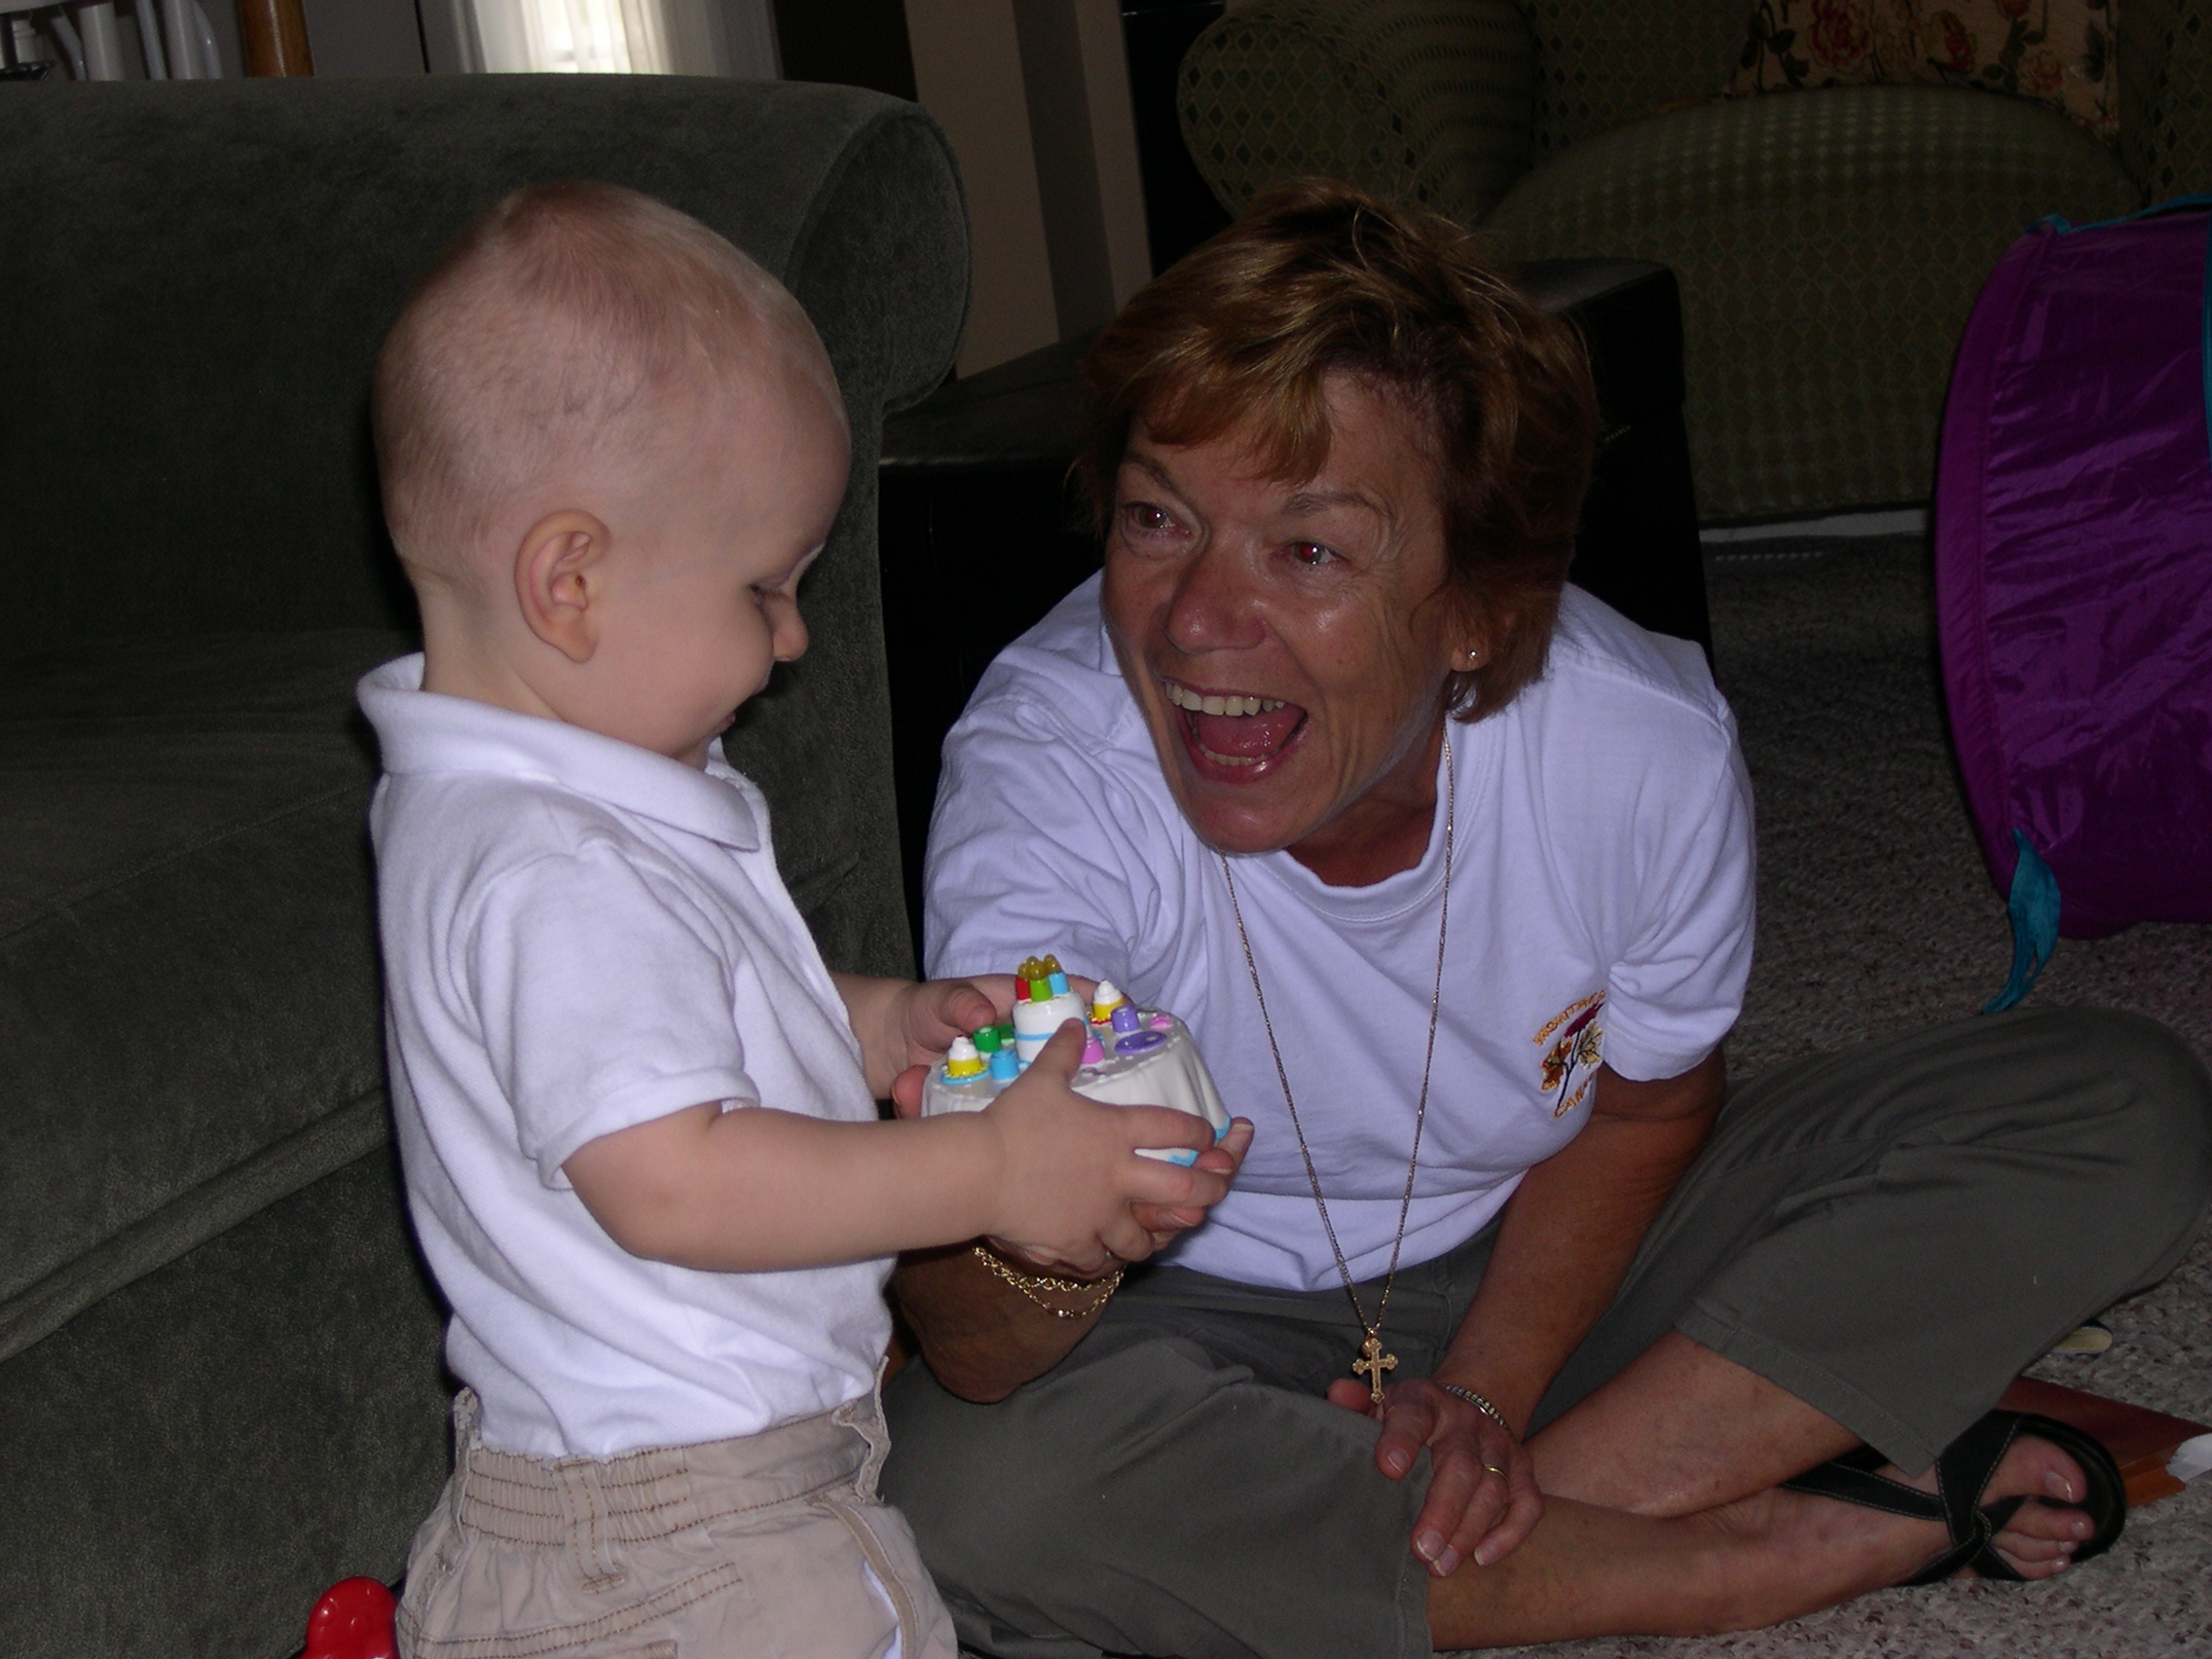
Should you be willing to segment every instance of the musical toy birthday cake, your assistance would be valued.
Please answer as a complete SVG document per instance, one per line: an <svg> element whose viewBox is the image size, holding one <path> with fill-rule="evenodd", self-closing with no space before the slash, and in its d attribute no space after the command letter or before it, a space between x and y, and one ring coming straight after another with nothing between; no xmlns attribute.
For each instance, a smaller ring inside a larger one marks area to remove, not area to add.
<svg viewBox="0 0 2212 1659"><path fill-rule="evenodd" d="M1070 1086L1075 1091L1106 1104L1165 1106L1205 1120L1219 1140L1232 1123L1187 1027L1164 1011L1138 1009L1110 982L1101 981L1088 1006L1073 989L1055 957L1028 958L1016 972L1016 996L1011 1020L955 1040L944 1060L931 1069L924 1088L923 1115L980 1110L1030 1065L1060 1026L1070 1019L1085 1021L1087 1039L1082 1060ZM1192 1151L1148 1150L1145 1154L1187 1164L1197 1157Z"/></svg>

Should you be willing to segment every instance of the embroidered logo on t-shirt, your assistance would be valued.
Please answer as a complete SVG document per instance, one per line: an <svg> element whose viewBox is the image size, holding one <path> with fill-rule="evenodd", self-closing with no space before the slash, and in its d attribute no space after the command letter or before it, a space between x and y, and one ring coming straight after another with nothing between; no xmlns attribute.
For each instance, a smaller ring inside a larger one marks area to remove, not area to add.
<svg viewBox="0 0 2212 1659"><path fill-rule="evenodd" d="M1542 1061L1541 1089L1548 1094L1556 1094L1555 1120L1579 1105L1601 1059L1604 1028L1599 1018L1606 994L1602 990L1571 1003L1541 1028L1532 1040L1537 1046L1551 1045Z"/></svg>

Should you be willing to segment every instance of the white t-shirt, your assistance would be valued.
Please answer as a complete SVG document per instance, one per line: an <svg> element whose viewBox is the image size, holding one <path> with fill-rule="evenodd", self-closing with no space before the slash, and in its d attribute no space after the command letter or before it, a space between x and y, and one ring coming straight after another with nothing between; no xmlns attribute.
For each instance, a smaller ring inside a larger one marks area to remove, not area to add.
<svg viewBox="0 0 2212 1659"><path fill-rule="evenodd" d="M1676 1076L1705 1059L1737 1019L1754 931L1751 798L1730 714L1695 645L1648 634L1571 586L1565 594L1546 674L1493 718L1450 727L1457 800L1448 944L1429 1099L1402 1261L1433 1260L1475 1235L1500 1208L1529 1167L1566 1145L1587 1121L1597 1062L1639 1081ZM1219 858L1198 841L1176 805L1104 632L1095 576L996 659L947 741L928 857L926 933L933 975L1010 972L1024 955L1051 948L1071 972L1104 977L1187 1020L1231 1111L1255 1122L1255 1141L1230 1197L1164 1258L1237 1282L1312 1290L1339 1282L1248 973ZM1440 771L1436 822L1420 864L1366 888L1329 887L1283 852L1235 860L1235 888L1279 1050L1339 1239L1356 1279L1387 1271L1412 1143L1438 953L1446 790Z"/></svg>
<svg viewBox="0 0 2212 1659"><path fill-rule="evenodd" d="M586 1141L705 1102L766 1106L836 1121L872 1122L876 1115L845 1007L776 869L762 795L714 750L705 771L578 728L421 689L421 656L381 666L361 681L358 699L380 736L385 771L371 809L385 965L391 1093L412 1215L429 1266L453 1309L447 1360L481 1398L487 1444L543 1456L595 1456L737 1437L833 1408L869 1390L888 1337L887 1259L806 1271L718 1274L644 1260L621 1250L582 1206L561 1166Z"/></svg>

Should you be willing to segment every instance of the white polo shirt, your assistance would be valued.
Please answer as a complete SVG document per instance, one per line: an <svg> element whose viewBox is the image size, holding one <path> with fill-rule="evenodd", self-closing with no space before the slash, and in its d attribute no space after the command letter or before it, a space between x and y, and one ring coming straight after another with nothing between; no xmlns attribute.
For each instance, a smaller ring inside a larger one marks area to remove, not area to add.
<svg viewBox="0 0 2212 1659"><path fill-rule="evenodd" d="M1677 1076L1709 1055L1736 1019L1751 960L1753 917L1752 804L1731 717L1696 645L1648 634L1571 586L1565 595L1545 675L1494 717L1450 727L1457 804L1447 948L1429 1096L1402 1261L1437 1258L1474 1235L1504 1203L1528 1168L1566 1145L1587 1121L1600 1059L1632 1080ZM933 975L1009 972L1027 954L1052 949L1072 972L1103 977L1187 1020L1231 1111L1255 1122L1255 1140L1232 1193L1165 1259L1240 1282L1310 1291L1339 1282L1255 995L1220 862L1184 821L1104 632L1095 577L998 657L948 738L928 854L926 934ZM1236 893L1281 1055L1337 1234L1358 1279L1388 1269L1419 1098L1444 894L1442 810L1417 866L1365 888L1329 887L1284 852L1234 860Z"/></svg>
<svg viewBox="0 0 2212 1659"><path fill-rule="evenodd" d="M561 1166L586 1141L705 1102L755 1105L854 1123L876 1118L844 1005L775 866L763 796L714 750L705 771L575 727L423 690L420 655L381 666L361 681L358 697L381 741L385 773L371 806L386 979L391 1093L410 1206L426 1259L453 1310L446 1350L452 1371L481 1396L486 1443L542 1456L598 1456L735 1437L833 1408L869 1390L888 1337L887 1259L808 1271L714 1274L636 1258L617 1246L583 1208Z"/></svg>

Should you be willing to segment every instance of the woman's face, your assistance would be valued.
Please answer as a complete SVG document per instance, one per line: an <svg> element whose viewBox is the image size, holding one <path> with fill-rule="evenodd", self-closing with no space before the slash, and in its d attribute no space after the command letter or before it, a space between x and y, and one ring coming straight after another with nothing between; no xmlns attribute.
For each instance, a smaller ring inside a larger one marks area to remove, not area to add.
<svg viewBox="0 0 2212 1659"><path fill-rule="evenodd" d="M1199 837L1221 851L1246 853L1285 848L1330 880L1371 881L1419 860L1433 813L1435 757L1446 681L1475 640L1445 585L1447 566L1438 491L1421 434L1407 411L1346 375L1324 384L1334 439L1321 472L1302 482L1264 477L1245 429L1193 446L1163 445L1137 423L1119 474L1105 555L1104 611L1122 669L1148 722L1170 789Z"/></svg>

